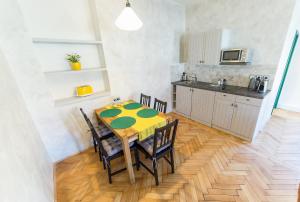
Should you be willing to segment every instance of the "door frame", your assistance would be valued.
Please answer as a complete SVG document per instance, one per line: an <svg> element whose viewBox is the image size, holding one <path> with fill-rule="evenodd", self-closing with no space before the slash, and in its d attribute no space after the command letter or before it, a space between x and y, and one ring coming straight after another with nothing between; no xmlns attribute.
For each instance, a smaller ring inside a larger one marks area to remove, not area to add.
<svg viewBox="0 0 300 202"><path fill-rule="evenodd" d="M286 79L290 66L291 62L292 61L295 50L299 37L299 32L297 29L296 32L294 36L293 42L290 50L288 58L282 78L277 94L274 104L273 109L275 109L279 106L278 105L282 92Z"/></svg>

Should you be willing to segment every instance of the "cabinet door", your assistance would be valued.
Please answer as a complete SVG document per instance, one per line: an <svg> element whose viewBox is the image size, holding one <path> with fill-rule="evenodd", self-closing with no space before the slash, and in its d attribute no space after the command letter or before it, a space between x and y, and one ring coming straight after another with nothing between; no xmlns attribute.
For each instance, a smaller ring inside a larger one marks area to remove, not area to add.
<svg viewBox="0 0 300 202"><path fill-rule="evenodd" d="M214 102L215 96L215 92L197 89L193 89L192 100L192 105L191 118L204 124L211 126L212 118L213 114Z"/></svg>
<svg viewBox="0 0 300 202"><path fill-rule="evenodd" d="M232 121L231 130L234 133L246 138L247 139L251 139L255 129L259 114L260 108L256 106L239 103L236 103L235 105L233 117Z"/></svg>
<svg viewBox="0 0 300 202"><path fill-rule="evenodd" d="M191 112L191 99L192 93L191 88L187 87L180 86L176 86L176 111L184 115L189 116L190 116Z"/></svg>
<svg viewBox="0 0 300 202"><path fill-rule="evenodd" d="M205 62L205 33L201 33L197 34L191 34L187 36L188 45L187 50L187 62L190 64L200 64Z"/></svg>
<svg viewBox="0 0 300 202"><path fill-rule="evenodd" d="M220 60L221 47L222 39L222 30L213 30L215 31L206 32L204 37L205 39L205 49L204 64L211 65L218 65Z"/></svg>
<svg viewBox="0 0 300 202"><path fill-rule="evenodd" d="M230 129L231 125L232 118L234 110L233 103L233 101L229 99L225 99L217 98L215 100L214 108L213 119L212 124L218 127L228 130Z"/></svg>

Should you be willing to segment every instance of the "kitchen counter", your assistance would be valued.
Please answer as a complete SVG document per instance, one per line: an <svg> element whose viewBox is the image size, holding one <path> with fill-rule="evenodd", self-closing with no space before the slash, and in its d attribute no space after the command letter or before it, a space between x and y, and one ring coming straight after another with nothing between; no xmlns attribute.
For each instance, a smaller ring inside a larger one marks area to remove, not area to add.
<svg viewBox="0 0 300 202"><path fill-rule="evenodd" d="M177 82L172 82L172 85L176 85L188 87L195 88L212 91L225 93L243 96L255 98L260 99L264 99L269 92L270 94L270 90L264 93L258 93L255 91L251 91L247 89L249 88L237 86L226 85L223 87L218 86L211 83L203 82L197 81L199 82L183 81L175 81Z"/></svg>

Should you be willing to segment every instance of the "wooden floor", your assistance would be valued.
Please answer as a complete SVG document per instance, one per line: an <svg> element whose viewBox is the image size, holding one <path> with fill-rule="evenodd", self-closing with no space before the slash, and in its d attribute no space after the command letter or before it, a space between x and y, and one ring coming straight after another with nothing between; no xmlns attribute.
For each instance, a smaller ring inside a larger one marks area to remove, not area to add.
<svg viewBox="0 0 300 202"><path fill-rule="evenodd" d="M107 175L99 161L97 156L92 149L67 159L57 165L57 202L96 202L101 201L105 202L114 201L184 201L188 202L195 201L250 201L257 202L261 201L284 202L297 202L298 188L300 180L300 115L283 111L277 111L255 142L250 144L239 139L184 118L172 113L172 116L180 119L180 123L176 143L176 169L175 174L170 174L170 169L164 160L160 161L159 171L160 175L160 186L155 186L153 177L142 168L140 171L135 171L137 181L135 185L129 184L128 173L124 172L114 176L112 186L108 182ZM113 163L112 168L118 168L124 166L124 161L121 159Z"/></svg>

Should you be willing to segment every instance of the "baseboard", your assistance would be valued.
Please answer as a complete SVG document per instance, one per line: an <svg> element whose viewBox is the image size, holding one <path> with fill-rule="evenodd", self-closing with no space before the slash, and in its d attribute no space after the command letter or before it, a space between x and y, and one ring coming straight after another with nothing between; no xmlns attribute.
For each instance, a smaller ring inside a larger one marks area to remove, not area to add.
<svg viewBox="0 0 300 202"><path fill-rule="evenodd" d="M300 107L290 105L280 104L279 103L278 108L284 109L290 111L296 112L300 112Z"/></svg>

